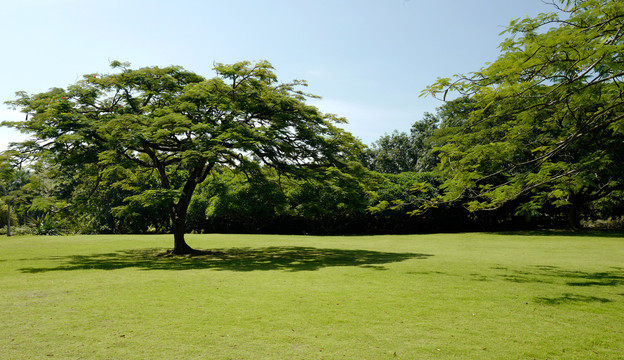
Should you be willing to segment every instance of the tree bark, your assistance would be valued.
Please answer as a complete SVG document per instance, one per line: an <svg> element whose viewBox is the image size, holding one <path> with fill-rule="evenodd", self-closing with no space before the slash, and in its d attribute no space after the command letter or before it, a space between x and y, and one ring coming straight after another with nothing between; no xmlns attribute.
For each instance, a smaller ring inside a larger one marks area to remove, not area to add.
<svg viewBox="0 0 624 360"><path fill-rule="evenodd" d="M573 230L579 230L581 229L579 213L579 206L576 195L572 194L570 198L570 204L567 210L567 219L568 227Z"/></svg>
<svg viewBox="0 0 624 360"><path fill-rule="evenodd" d="M170 210L172 223L172 227L174 238L174 247L169 254L178 255L194 254L197 251L189 246L185 241L186 221L186 215L190 200L181 199L177 204L172 205Z"/></svg>
<svg viewBox="0 0 624 360"><path fill-rule="evenodd" d="M173 255L178 255L197 254L204 253L203 251L194 249L187 244L185 240L186 222L187 212L191 202L192 196L196 187L199 183L203 182L214 165L214 163L209 163L206 165L200 165L191 170L189 178L183 188L178 202L170 205L170 214L172 223L174 238L174 247L169 253Z"/></svg>

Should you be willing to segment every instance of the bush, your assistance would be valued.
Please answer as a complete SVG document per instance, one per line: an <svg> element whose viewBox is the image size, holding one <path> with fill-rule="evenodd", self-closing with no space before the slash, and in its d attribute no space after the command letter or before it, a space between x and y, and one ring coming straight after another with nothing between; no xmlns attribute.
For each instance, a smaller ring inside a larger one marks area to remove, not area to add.
<svg viewBox="0 0 624 360"><path fill-rule="evenodd" d="M28 235L33 234L33 230L31 228L18 226L14 227L15 226L11 226L11 235ZM0 235L6 235L7 233L7 227L5 226L1 228L0 229Z"/></svg>
<svg viewBox="0 0 624 360"><path fill-rule="evenodd" d="M37 235L61 235L62 232L54 216L49 213L39 216L28 217L27 222L31 227L33 229L33 233Z"/></svg>
<svg viewBox="0 0 624 360"><path fill-rule="evenodd" d="M620 230L624 229L624 216L614 218L610 218L601 220L581 221L582 227L591 229L610 230Z"/></svg>

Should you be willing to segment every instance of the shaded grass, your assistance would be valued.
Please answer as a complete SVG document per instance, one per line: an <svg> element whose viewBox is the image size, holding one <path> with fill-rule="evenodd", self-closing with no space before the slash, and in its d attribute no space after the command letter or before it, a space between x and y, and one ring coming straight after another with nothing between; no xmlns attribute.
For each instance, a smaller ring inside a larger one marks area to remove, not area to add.
<svg viewBox="0 0 624 360"><path fill-rule="evenodd" d="M240 271L276 270L297 271L310 271L331 266L364 266L371 267L382 264L403 261L410 259L422 259L432 256L427 254L403 253L392 253L360 250L338 249L320 249L312 247L291 246L285 247L277 247L273 246L262 248L234 248L213 250L210 254L189 256L165 256L161 249L151 249L127 250L108 253L84 255L54 256L39 260L54 260L62 265L48 268L43 267L23 268L19 270L28 273L33 273L53 271L86 270L92 269L107 270L130 268L137 268L143 270L179 270L206 269Z"/></svg>
<svg viewBox="0 0 624 360"><path fill-rule="evenodd" d="M60 358L67 359L135 359L158 358L185 359L602 359L620 359L624 349L624 240L617 235L585 236L546 233L452 234L404 236L328 237L232 235L189 235L191 246L215 250L211 255L174 258L161 255L171 243L170 236L115 236L25 237L0 239L0 359Z"/></svg>

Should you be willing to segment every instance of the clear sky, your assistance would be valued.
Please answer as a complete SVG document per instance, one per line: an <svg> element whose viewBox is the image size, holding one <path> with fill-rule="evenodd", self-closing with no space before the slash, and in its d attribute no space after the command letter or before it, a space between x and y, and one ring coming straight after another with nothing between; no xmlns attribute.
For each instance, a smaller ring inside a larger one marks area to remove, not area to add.
<svg viewBox="0 0 624 360"><path fill-rule="evenodd" d="M8 109L3 103L14 98L14 93L21 90L31 93L45 91L51 87L65 87L80 79L84 73L107 73L112 60L128 61L135 67L178 65L207 77L214 77L214 62L229 63L244 60L267 60L272 63L280 80L306 79L309 84L307 91L323 98L312 102L323 111L346 117L350 123L344 127L367 144L394 130L408 131L412 123L421 119L424 112L434 112L441 103L434 99L419 97L420 92L438 78L477 70L498 56L498 44L505 38L499 35L512 19L553 11L552 7L539 0L106 0L4 0L0 9L0 31L2 35L0 65L0 120L20 120L24 115ZM22 140L24 136L11 129L0 127L0 151L6 149L8 142Z"/></svg>

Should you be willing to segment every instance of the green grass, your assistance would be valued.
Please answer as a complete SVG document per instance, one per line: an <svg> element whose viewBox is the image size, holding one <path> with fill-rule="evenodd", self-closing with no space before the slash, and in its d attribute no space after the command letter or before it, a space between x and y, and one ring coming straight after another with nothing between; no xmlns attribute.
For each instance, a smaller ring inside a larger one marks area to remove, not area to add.
<svg viewBox="0 0 624 360"><path fill-rule="evenodd" d="M17 237L0 239L0 359L479 359L622 359L624 355L624 239L617 234L573 235L546 233L524 234L496 234L472 233L401 236L321 237L254 235L187 235L192 247L219 250L214 256L170 258L157 255L172 244L172 236L119 236Z"/></svg>

